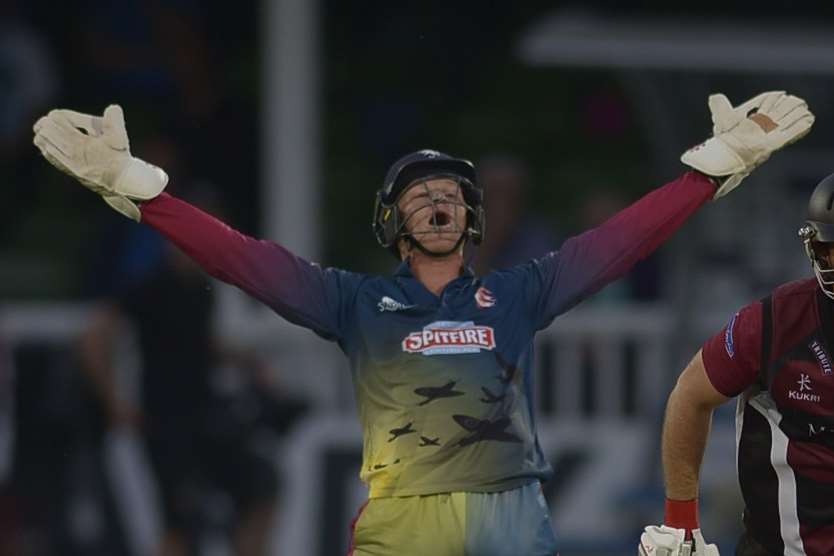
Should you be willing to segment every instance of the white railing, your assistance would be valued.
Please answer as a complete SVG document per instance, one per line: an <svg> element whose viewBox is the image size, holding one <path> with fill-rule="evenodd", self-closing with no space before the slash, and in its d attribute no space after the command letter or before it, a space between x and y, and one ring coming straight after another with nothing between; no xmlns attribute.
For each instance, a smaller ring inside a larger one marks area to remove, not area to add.
<svg viewBox="0 0 834 556"><path fill-rule="evenodd" d="M537 334L535 377L537 407L546 415L589 418L636 417L653 414L660 398L664 396L688 357L706 337L720 328L726 315L700 315L697 322L688 324L689 333L682 336L680 318L669 306L625 305L624 306L577 309L559 318L546 330ZM257 317L239 315L218 324L218 332L239 346L255 350L274 366L280 383L288 392L305 398L324 411L352 412L353 394L346 362L336 346L265 311L257 310ZM86 303L22 303L0 305L0 340L10 353L21 342L71 343L85 328L91 309Z"/></svg>

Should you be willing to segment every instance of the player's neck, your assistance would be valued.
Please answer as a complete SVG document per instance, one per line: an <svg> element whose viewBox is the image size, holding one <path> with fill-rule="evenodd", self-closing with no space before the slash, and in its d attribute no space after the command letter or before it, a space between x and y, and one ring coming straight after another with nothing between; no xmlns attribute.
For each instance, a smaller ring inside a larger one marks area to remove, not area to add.
<svg viewBox="0 0 834 556"><path fill-rule="evenodd" d="M445 257L431 257L415 249L410 255L409 266L413 275L433 294L439 296L446 285L459 276L463 265L463 255L459 252L451 254Z"/></svg>

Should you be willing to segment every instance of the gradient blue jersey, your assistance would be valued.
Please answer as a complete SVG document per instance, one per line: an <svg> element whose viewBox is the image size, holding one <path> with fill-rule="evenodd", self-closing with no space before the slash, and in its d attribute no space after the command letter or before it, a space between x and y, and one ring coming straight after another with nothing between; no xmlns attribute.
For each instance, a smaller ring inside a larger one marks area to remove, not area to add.
<svg viewBox="0 0 834 556"><path fill-rule="evenodd" d="M464 491L497 492L549 477L552 472L539 447L533 411L533 339L536 332L548 326L552 320L627 271L656 248L715 192L711 180L695 172L690 172L652 192L599 227L567 240L559 250L523 265L477 277L465 270L436 297L413 277L407 264L402 264L392 276L375 276L322 267L301 259L275 243L246 236L166 193L142 205L142 220L162 232L214 276L242 288L287 319L337 343L349 358L364 443L361 478L369 484L371 498Z"/></svg>

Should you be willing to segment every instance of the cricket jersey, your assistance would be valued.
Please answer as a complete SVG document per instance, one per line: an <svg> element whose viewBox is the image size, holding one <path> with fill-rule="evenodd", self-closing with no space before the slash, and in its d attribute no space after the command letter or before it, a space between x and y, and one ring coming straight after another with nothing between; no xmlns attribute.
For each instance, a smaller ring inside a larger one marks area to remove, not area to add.
<svg viewBox="0 0 834 556"><path fill-rule="evenodd" d="M745 504L744 521L747 538L739 547L761 546L770 554L820 556L834 554L834 377L830 355L834 346L834 302L822 293L814 277L781 285L764 299L746 306L733 316L723 330L707 341L701 350L707 376L717 390L728 397L739 395L737 415L737 464L740 485ZM752 547L749 554L761 554L760 549ZM746 556L746 548L738 553Z"/></svg>
<svg viewBox="0 0 834 556"><path fill-rule="evenodd" d="M337 343L349 359L364 444L361 477L369 486L370 498L454 492L498 492L548 478L552 472L538 444L533 407L533 337L552 320L624 273L652 252L716 191L712 180L693 170L647 195L600 226L567 240L559 250L516 267L476 276L466 268L436 296L414 277L407 263L401 264L391 276L371 275L320 266L300 258L278 244L246 236L168 193L142 204L142 221L160 231L216 278L241 288L287 319Z"/></svg>

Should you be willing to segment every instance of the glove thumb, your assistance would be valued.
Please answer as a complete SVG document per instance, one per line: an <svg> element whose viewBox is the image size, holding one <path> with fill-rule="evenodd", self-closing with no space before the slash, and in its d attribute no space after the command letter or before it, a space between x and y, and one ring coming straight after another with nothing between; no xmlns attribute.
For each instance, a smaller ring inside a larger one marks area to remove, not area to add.
<svg viewBox="0 0 834 556"><path fill-rule="evenodd" d="M739 119L732 106L728 98L722 93L710 95L708 101L708 105L711 113L712 119L714 125L712 133L717 134L730 129L737 124Z"/></svg>
<svg viewBox="0 0 834 556"><path fill-rule="evenodd" d="M103 135L108 145L113 149L127 151L129 148L129 144L123 112L122 108L116 104L111 104L105 110L103 116Z"/></svg>
<svg viewBox="0 0 834 556"><path fill-rule="evenodd" d="M703 535L700 529L693 529L692 533L694 544L694 556L720 556L717 546L714 544L709 544L705 542Z"/></svg>

